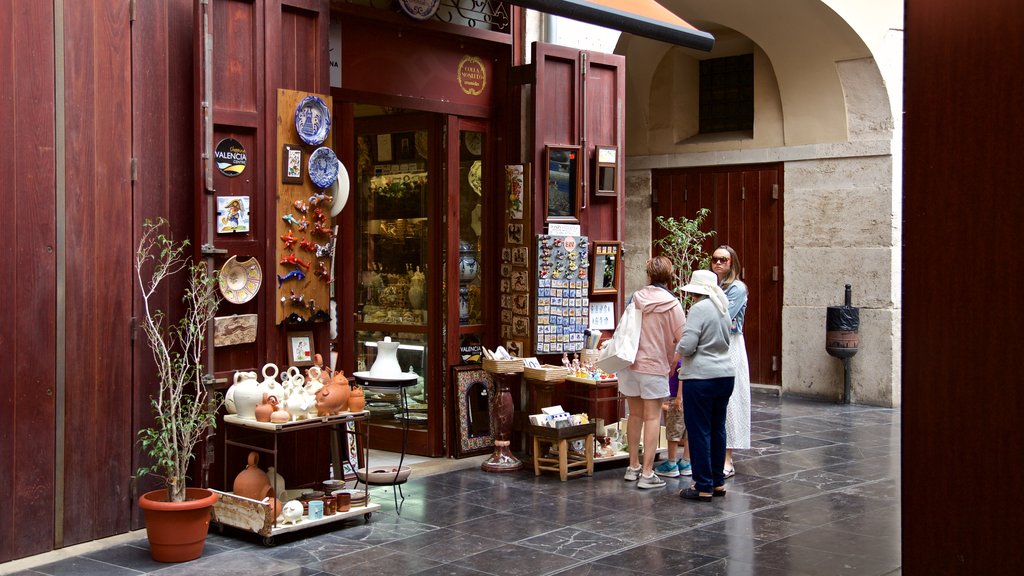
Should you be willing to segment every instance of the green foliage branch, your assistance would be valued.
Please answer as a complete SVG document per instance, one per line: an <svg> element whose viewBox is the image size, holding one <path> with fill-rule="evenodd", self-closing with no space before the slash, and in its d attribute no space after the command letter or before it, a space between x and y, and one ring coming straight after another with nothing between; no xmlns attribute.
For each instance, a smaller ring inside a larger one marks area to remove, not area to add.
<svg viewBox="0 0 1024 576"><path fill-rule="evenodd" d="M192 263L185 253L189 241L176 242L163 231L170 227L165 219L146 220L135 258L135 271L142 297L142 328L155 361L158 392L149 400L156 420L153 426L138 431L138 442L151 459L151 463L138 469L138 475L152 474L162 478L167 486L169 502L183 502L186 498L187 471L196 446L216 425L216 416L222 402L221 396L207 387L204 381L202 357L205 347L208 327L215 316L221 300L217 287L216 273L210 275L204 265ZM185 307L182 318L173 323L163 311L155 307L155 300L162 285L180 272L188 275L182 298Z"/></svg>
<svg viewBox="0 0 1024 576"><path fill-rule="evenodd" d="M704 243L715 236L716 232L712 230L705 231L701 229L710 212L709 208L700 208L693 219L682 217L676 218L657 216L654 221L663 229L665 234L655 240L654 244L673 264L675 275L675 290L679 291L688 281L694 270L707 269L710 263L710 256L703 248ZM685 294L679 293L685 304L689 304L689 299Z"/></svg>

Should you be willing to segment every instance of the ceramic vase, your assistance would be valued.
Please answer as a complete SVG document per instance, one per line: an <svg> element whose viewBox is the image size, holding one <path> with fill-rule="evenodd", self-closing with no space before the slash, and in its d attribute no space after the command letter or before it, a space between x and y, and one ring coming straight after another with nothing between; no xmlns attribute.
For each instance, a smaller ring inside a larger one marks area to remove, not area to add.
<svg viewBox="0 0 1024 576"><path fill-rule="evenodd" d="M372 378L385 379L391 378L395 379L399 379L403 378L403 373L397 358L397 351L400 343L396 341L392 341L390 337L384 337L384 340L377 342L377 355L375 360L369 371Z"/></svg>
<svg viewBox="0 0 1024 576"><path fill-rule="evenodd" d="M262 399L262 392L259 388L259 384L255 372L236 372L234 378L234 383L229 389L225 397L230 399L230 403L234 406L236 414L242 418L251 419L255 419L255 409Z"/></svg>
<svg viewBox="0 0 1024 576"><path fill-rule="evenodd" d="M256 500L261 500L268 496L273 496L273 489L266 474L258 466L259 453L254 451L249 453L247 467L238 474L234 481L232 490L235 495Z"/></svg>

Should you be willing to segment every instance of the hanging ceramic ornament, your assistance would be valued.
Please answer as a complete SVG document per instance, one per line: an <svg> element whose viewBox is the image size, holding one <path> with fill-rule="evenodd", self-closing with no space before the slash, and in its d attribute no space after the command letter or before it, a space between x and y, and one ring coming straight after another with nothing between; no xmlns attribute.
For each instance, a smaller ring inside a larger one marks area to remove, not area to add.
<svg viewBox="0 0 1024 576"><path fill-rule="evenodd" d="M350 184L348 172L340 160L338 162L337 178L332 186L333 203L331 209L330 215L335 218L343 209L347 202L349 195Z"/></svg>

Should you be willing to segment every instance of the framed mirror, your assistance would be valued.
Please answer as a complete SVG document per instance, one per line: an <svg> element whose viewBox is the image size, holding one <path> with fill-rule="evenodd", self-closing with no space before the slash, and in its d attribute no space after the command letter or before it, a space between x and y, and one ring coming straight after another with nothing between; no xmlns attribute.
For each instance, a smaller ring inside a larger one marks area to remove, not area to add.
<svg viewBox="0 0 1024 576"><path fill-rule="evenodd" d="M594 176L596 181L593 187L595 196L617 196L617 182L618 178L617 171L617 148L613 146L596 146L595 152L595 165Z"/></svg>
<svg viewBox="0 0 1024 576"><path fill-rule="evenodd" d="M591 294L616 294L621 272L621 241L592 241L593 263L592 267Z"/></svg>
<svg viewBox="0 0 1024 576"><path fill-rule="evenodd" d="M546 222L579 223L579 212L580 172L579 167L580 147L573 145L557 145L555 146L546 146L546 164L547 168L545 190Z"/></svg>

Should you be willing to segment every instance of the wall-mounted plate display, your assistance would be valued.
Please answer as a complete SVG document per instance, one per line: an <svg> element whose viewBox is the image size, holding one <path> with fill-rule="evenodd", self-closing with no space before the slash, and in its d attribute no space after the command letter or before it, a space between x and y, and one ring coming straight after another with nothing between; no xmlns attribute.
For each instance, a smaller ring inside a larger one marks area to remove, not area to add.
<svg viewBox="0 0 1024 576"><path fill-rule="evenodd" d="M337 163L338 168L337 177L332 186L332 191L333 201L330 213L331 217L336 217L342 211L348 200L350 188L350 180L347 170L339 159Z"/></svg>
<svg viewBox="0 0 1024 576"><path fill-rule="evenodd" d="M318 146L324 142L331 128L331 121L329 108L323 100L317 96L311 95L302 99L296 108L294 116L296 132L302 141L309 145Z"/></svg>
<svg viewBox="0 0 1024 576"><path fill-rule="evenodd" d="M317 186L321 188L328 188L334 183L338 176L339 170L339 162L334 152L330 148L324 147L319 147L310 156L308 164L309 175L312 182Z"/></svg>
<svg viewBox="0 0 1024 576"><path fill-rule="evenodd" d="M238 261L236 256L232 256L222 267L218 276L219 288L225 299L234 304L242 304L251 300L259 290L262 282L262 270L256 258L251 258L243 262Z"/></svg>

